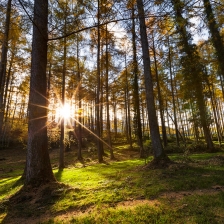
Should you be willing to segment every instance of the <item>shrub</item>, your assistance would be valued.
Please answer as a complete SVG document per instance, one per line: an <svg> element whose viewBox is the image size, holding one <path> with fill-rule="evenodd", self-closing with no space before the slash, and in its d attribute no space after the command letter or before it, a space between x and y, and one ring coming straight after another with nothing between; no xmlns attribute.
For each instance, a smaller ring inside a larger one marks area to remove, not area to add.
<svg viewBox="0 0 224 224"><path fill-rule="evenodd" d="M28 125L26 124L22 124L18 122L19 123L15 123L15 124L12 128L8 134L9 140L9 145L14 146L14 145L19 146L25 148L26 148L28 139Z"/></svg>
<svg viewBox="0 0 224 224"><path fill-rule="evenodd" d="M205 143L206 142L193 142L193 143L187 146L185 150L186 151L188 151L190 153L197 153L195 152L200 153L205 152L207 151L207 147Z"/></svg>
<svg viewBox="0 0 224 224"><path fill-rule="evenodd" d="M167 145L164 149L166 153L183 153L184 151L185 146L181 145L183 146L177 146L174 142L173 144L171 143Z"/></svg>

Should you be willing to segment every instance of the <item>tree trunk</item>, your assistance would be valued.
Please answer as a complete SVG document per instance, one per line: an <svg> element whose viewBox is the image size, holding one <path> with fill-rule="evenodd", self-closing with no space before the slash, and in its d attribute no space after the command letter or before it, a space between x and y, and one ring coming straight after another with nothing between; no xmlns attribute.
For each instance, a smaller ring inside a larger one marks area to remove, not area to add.
<svg viewBox="0 0 224 224"><path fill-rule="evenodd" d="M101 85L100 68L100 26L99 28L100 20L100 0L98 0L98 13L97 17L98 21L97 34L97 84L96 101L96 129L97 141L98 159L99 163L103 162L103 154L101 138L100 116L100 90Z"/></svg>
<svg viewBox="0 0 224 224"><path fill-rule="evenodd" d="M32 57L31 62L30 92L29 97L29 112L28 135L28 143L25 174L25 183L33 185L39 185L48 182L55 181L51 166L48 150L47 129L47 111L46 104L47 106L46 91L46 76L47 54L47 41L48 37L47 35L48 13L48 1L44 0L35 0L34 5L34 19L35 25L33 25Z"/></svg>
<svg viewBox="0 0 224 224"><path fill-rule="evenodd" d="M210 151L214 151L214 146L211 138L211 134L209 128L206 115L207 115L206 111L206 107L203 92L203 83L202 85L204 74L204 65L200 62L200 58L196 49L195 46L189 43L189 39L191 38L191 34L186 29L187 24L187 20L183 17L182 13L183 9L182 2L179 0L171 0L174 7L175 14L177 25L177 27L181 37L181 43L183 47L182 51L184 54L181 59L182 64L184 69L183 72L186 85L186 88L191 88L187 90L191 94L191 98L194 97L197 103L198 108L199 112L201 125L203 129L206 143L207 143L207 147Z"/></svg>
<svg viewBox="0 0 224 224"><path fill-rule="evenodd" d="M115 157L113 151L111 137L110 117L110 113L109 96L109 66L108 49L108 39L107 32L108 34L107 24L106 27L106 78L105 82L106 86L106 111L107 123L106 128L107 126L107 140L108 144L110 147L110 159L115 159Z"/></svg>
<svg viewBox="0 0 224 224"><path fill-rule="evenodd" d="M125 79L126 83L125 88L126 96L127 100L126 98L127 103L126 101L127 109L127 128L128 140L130 147L131 150L133 148L132 143L132 137L131 122L130 107L129 86L128 77L127 66L127 62L126 53L125 55Z"/></svg>
<svg viewBox="0 0 224 224"><path fill-rule="evenodd" d="M3 122L7 123L9 114L9 110L12 105L10 104L12 103L13 89L12 82L13 84L13 78L14 74L12 74L12 77L10 82L10 86L9 95L7 97L7 101L6 106L7 104L5 114L5 121ZM16 95L16 102L17 100L17 93Z"/></svg>
<svg viewBox="0 0 224 224"><path fill-rule="evenodd" d="M61 118L60 129L61 133L60 134L60 145L59 162L59 170L63 170L65 167L64 160L65 142L65 120L63 114L61 114L60 120ZM64 38L64 44L63 42L64 47L63 58L63 65L62 82L62 92L61 103L61 107L64 108L65 104L65 85L66 67L66 54L67 50L66 43L66 38ZM66 28L65 29L66 31Z"/></svg>
<svg viewBox="0 0 224 224"><path fill-rule="evenodd" d="M113 106L114 120L114 137L116 141L117 135L117 119L116 108L117 104L115 102Z"/></svg>
<svg viewBox="0 0 224 224"><path fill-rule="evenodd" d="M203 0L205 12L208 24L208 27L211 34L211 38L214 48L215 48L219 66L220 72L221 73L223 78L224 78L224 44L221 36L218 29L218 25L215 18L212 7L210 3L210 0Z"/></svg>
<svg viewBox="0 0 224 224"><path fill-rule="evenodd" d="M5 79L6 75L7 57L8 48L9 34L10 25L11 11L11 4L12 0L8 0L6 14L5 28L3 37L1 57L0 66L0 132L1 134L3 124L4 114L4 110L5 110L3 101L4 91Z"/></svg>
<svg viewBox="0 0 224 224"><path fill-rule="evenodd" d="M160 137L157 118L156 116L156 112L154 100L153 89L153 84L152 80L151 69L149 53L149 49L145 22L145 15L144 11L143 2L142 0L137 0L138 14L139 19L140 23L140 31L142 48L143 58L144 70L144 74L146 93L146 98L148 114L149 123L151 139L152 141L152 146L154 154L154 160L158 161L165 158L166 156L161 142Z"/></svg>
<svg viewBox="0 0 224 224"><path fill-rule="evenodd" d="M191 114L192 112L193 127L194 130L193 130L195 134L196 141L198 144L199 138L199 136L198 123L195 116L195 111L193 107L193 103L190 101L189 105L190 103Z"/></svg>
<svg viewBox="0 0 224 224"><path fill-rule="evenodd" d="M78 85L77 90L79 106L78 123L78 156L77 154L78 160L82 161L83 160L82 153L82 130L81 121L82 123L81 114L81 109L82 105L81 98L81 75L80 71L79 56L79 46L78 33L76 37L77 50L76 55L77 59L77 77Z"/></svg>
<svg viewBox="0 0 224 224"><path fill-rule="evenodd" d="M164 119L164 108L162 99L160 86L159 79L158 71L157 67L157 63L155 47L154 41L153 30L152 33L152 37L153 49L153 53L155 69L156 78L158 94L159 106L160 116L162 128L162 132L164 147L168 146L167 145L167 140L166 129Z"/></svg>
<svg viewBox="0 0 224 224"><path fill-rule="evenodd" d="M169 43L169 36L168 39L168 44L169 48L168 57L169 63L170 79L171 88L172 98L173 110L174 118L175 132L176 136L176 140L177 146L181 145L179 143L179 139L178 128L176 114L176 108L175 101L174 88L173 77L172 68L171 55L171 51Z"/></svg>
<svg viewBox="0 0 224 224"><path fill-rule="evenodd" d="M134 72L133 89L134 107L134 109L136 117L136 124L137 132L136 130L138 144L140 149L140 158L144 158L144 153L142 137L142 130L141 119L140 110L139 95L138 76L138 65L137 58L136 41L135 22L134 4L132 7L132 38L133 56L133 74Z"/></svg>

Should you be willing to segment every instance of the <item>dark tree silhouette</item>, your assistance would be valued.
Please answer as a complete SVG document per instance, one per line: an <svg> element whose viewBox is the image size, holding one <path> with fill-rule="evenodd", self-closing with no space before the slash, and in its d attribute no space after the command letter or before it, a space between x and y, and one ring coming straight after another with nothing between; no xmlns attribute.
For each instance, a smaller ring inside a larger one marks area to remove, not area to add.
<svg viewBox="0 0 224 224"><path fill-rule="evenodd" d="M25 179L25 183L32 185L39 185L45 183L50 182L55 180L52 170L50 162L48 150L47 131L46 123L47 121L47 116L46 81L47 50L48 30L47 26L48 22L48 1L44 0L35 0L34 5L33 33L32 48L31 71L30 83L29 106L29 113L28 136L28 145L26 162Z"/></svg>

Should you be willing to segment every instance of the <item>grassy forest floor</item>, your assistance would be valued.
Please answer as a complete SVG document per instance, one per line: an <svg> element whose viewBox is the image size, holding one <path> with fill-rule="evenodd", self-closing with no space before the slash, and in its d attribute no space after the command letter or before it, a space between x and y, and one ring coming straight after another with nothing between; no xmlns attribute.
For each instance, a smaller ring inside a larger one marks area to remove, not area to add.
<svg viewBox="0 0 224 224"><path fill-rule="evenodd" d="M176 223L199 223L203 224L224 223L224 152L191 154L187 156L180 154L169 154L170 159L175 162L162 169L150 169L145 167L145 159L139 159L137 150L129 150L128 146L123 144L115 146L116 161L110 161L109 156L105 158L105 163L97 164L96 152L90 146L84 150L84 162L82 163L76 160L76 149L65 153L66 168L62 171L58 172L58 150L51 150L50 154L53 170L58 183L51 185L42 186L32 191L23 188L20 179L25 163L25 150L17 149L0 150L0 222L8 224L13 223L17 224L48 223L97 223L102 224L113 223ZM153 158L149 157L148 161Z"/></svg>

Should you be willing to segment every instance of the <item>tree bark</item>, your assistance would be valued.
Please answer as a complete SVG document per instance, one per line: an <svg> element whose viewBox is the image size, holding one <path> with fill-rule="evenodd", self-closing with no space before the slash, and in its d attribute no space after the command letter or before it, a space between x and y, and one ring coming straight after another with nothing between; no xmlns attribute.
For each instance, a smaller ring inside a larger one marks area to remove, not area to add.
<svg viewBox="0 0 224 224"><path fill-rule="evenodd" d="M101 84L100 67L100 25L99 27L100 21L100 0L98 0L98 13L97 17L98 21L97 34L97 80L96 105L96 133L98 137L97 140L97 141L98 159L99 163L103 162L103 154L101 138L100 116L100 90Z"/></svg>
<svg viewBox="0 0 224 224"><path fill-rule="evenodd" d="M110 113L109 96L109 65L108 48L108 33L107 24L106 27L106 59L106 78L105 82L106 94L106 109L107 125L107 138L108 144L110 147L110 159L114 160L115 158L113 151L111 137Z"/></svg>
<svg viewBox="0 0 224 224"><path fill-rule="evenodd" d="M171 51L169 41L169 36L168 39L168 48L169 46L168 55L169 64L170 78L171 89L172 97L173 110L174 118L175 131L176 137L176 141L178 148L180 145L179 141L178 127L177 123L176 108L175 101L174 90L173 75L172 68L171 55Z"/></svg>
<svg viewBox="0 0 224 224"><path fill-rule="evenodd" d="M134 104L134 108L136 119L136 124L137 132L136 130L138 144L140 149L140 158L142 158L144 157L144 153L142 135L142 130L141 119L140 110L139 95L138 76L138 66L137 59L136 40L135 23L135 19L134 4L132 7L132 39L133 57L133 71L134 75L133 80L133 92Z"/></svg>
<svg viewBox="0 0 224 224"><path fill-rule="evenodd" d="M128 140L130 147L131 150L133 148L132 143L132 136L131 123L131 119L130 104L129 87L128 77L127 66L127 57L125 53L125 79L126 83L125 88L126 99L127 113L127 130Z"/></svg>
<svg viewBox="0 0 224 224"><path fill-rule="evenodd" d="M155 160L159 160L165 158L166 156L161 142L158 125L154 100L153 89L153 84L151 72L151 67L149 53L149 49L147 35L146 31L145 16L143 4L143 0L137 0L138 14L139 19L140 23L140 31L142 48L143 58L144 70L144 74L146 93L146 98L148 114L149 123L152 146L154 154L154 158Z"/></svg>
<svg viewBox="0 0 224 224"><path fill-rule="evenodd" d="M5 106L3 101L4 91L5 79L6 75L7 57L8 48L9 34L10 25L11 13L11 4L12 0L8 0L6 14L5 28L3 38L2 46L0 66L0 133L2 132L2 128L3 124Z"/></svg>
<svg viewBox="0 0 224 224"><path fill-rule="evenodd" d="M81 76L79 60L79 45L78 34L76 37L77 50L76 54L77 66L77 75L78 83L77 90L79 106L78 123L78 156L77 154L78 160L82 161L83 160L82 153L82 130L81 121L82 123L81 114L81 109L82 105L81 96Z"/></svg>
<svg viewBox="0 0 224 224"><path fill-rule="evenodd" d="M33 31L31 69L30 85L29 104L29 112L28 135L28 143L26 163L25 176L25 180L26 184L39 185L48 182L55 181L51 166L48 150L47 129L47 109L46 107L47 103L46 94L47 90L46 85L46 76L47 54L47 43L48 35L47 37L48 11L48 1L44 0L35 0L34 5L34 19L35 25L33 25Z"/></svg>
<svg viewBox="0 0 224 224"><path fill-rule="evenodd" d="M162 98L160 86L159 77L157 66L156 50L155 49L154 39L153 30L152 33L152 39L153 49L153 53L155 69L156 78L158 94L159 106L160 116L162 128L162 132L163 140L164 147L166 147L168 143L167 140L166 130L164 118L164 108Z"/></svg>

